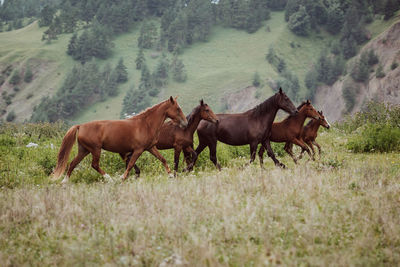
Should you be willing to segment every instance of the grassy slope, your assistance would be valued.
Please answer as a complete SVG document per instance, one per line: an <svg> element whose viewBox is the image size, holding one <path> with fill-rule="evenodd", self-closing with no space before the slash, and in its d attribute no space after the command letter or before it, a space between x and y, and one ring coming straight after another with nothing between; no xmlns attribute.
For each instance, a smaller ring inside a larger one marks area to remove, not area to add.
<svg viewBox="0 0 400 267"><path fill-rule="evenodd" d="M44 28L39 28L37 22L35 22L21 29L13 31L0 33L0 69L2 70L8 65L13 65L13 68L23 72L28 61L30 65L33 73L33 81L28 84L22 82L17 86L21 89L12 100L12 104L7 109L8 112L14 110L18 118L29 118L32 111L32 107L38 103L43 96L53 94L60 86L65 77L66 73L71 69L74 63L72 59L65 54L66 49L70 35L61 35L57 41L47 44L41 41L41 38ZM13 93L12 86L5 82L0 90ZM33 94L33 98L27 99L28 94Z"/></svg>
<svg viewBox="0 0 400 267"><path fill-rule="evenodd" d="M258 92L260 101L271 95L271 89L266 85L268 81L275 79L278 75L273 67L264 59L270 45L286 61L288 68L300 78L301 95L305 92L303 80L304 75L321 51L333 37L324 33L314 34L307 38L295 36L288 29L284 20L284 12L272 12L271 17L260 30L253 34L228 28L218 27L214 28L209 41L205 43L197 43L190 47L180 56L186 66L188 74L188 80L184 83L176 83L171 81L158 97L153 99L153 103L157 103L170 95L179 95L180 102L185 112L190 112L202 97L217 112L223 111L226 105L222 99L224 95L240 90L251 84L254 73L258 71L263 81L264 86ZM19 121L30 117L33 105L37 104L42 96L54 93L60 86L64 78L75 62L65 54L70 35L61 35L58 40L49 45L44 44L40 39L45 28L39 28L36 22L22 29L14 31L0 33L0 69L11 63L23 69L28 59L32 59L33 65L34 79L32 83L17 85L22 89L16 95L7 111L15 110ZM141 73L135 69L135 60L137 53L137 39L139 31L139 24L131 32L119 36L114 40L115 46L113 56L106 61L97 60L102 65L109 61L114 67L120 57L124 58L124 63L128 67L129 81L121 86L119 95L106 101L95 104L79 114L72 122L82 122L98 119L114 119L119 118L123 96L131 85L138 85ZM388 22L378 20L369 26L374 37L388 27ZM146 57L149 68L153 70L159 59L150 57L157 51L145 50ZM0 89L12 93L12 87L6 84ZM31 99L25 99L30 93L34 95ZM266 32L266 24L272 31ZM295 48L291 47L290 42L295 43Z"/></svg>
<svg viewBox="0 0 400 267"><path fill-rule="evenodd" d="M399 183L400 170L399 153L352 154L348 152L345 145L349 137L335 129L320 133L319 140L324 153L318 162L306 162L307 156L296 167L288 156L278 157L290 167L283 170L274 167L271 160L266 159L266 169L261 170L257 162L244 168L249 156L233 158L223 163L223 169L220 173L208 162L200 160L194 174L181 174L177 179L169 179L158 161L146 155L141 159L142 177L136 180L131 176L126 183L104 184L98 174L91 168L89 158L80 164L72 176L73 183L64 187L50 180L44 172L54 165L56 150L51 148L50 143L60 146L61 136L47 138L39 133L53 132L50 125L36 125L31 131L22 127L0 134L0 149L7 152L7 159L0 158L0 180L3 185L5 181L20 180L15 189L0 189L0 265L104 265L133 265L160 266L177 266L180 261L190 266L254 266L282 264L286 266L378 266L383 265L396 266L400 262ZM103 153L101 165L116 181L124 168L116 154ZM229 147L219 145L218 158L223 158ZM38 148L25 148L27 141L39 143ZM173 152L169 151L167 159L171 162ZM11 147L7 142L16 142Z"/></svg>
<svg viewBox="0 0 400 267"><path fill-rule="evenodd" d="M190 112L202 97L217 112L224 111L224 104L222 98L225 94L237 91L251 85L254 73L258 71L264 83L277 77L275 69L265 60L265 56L270 46L274 47L277 53L285 58L288 68L302 78L310 65L329 39L324 33L319 36L313 35L309 38L303 38L293 35L288 29L284 20L284 12L273 12L270 19L264 23L270 27L271 32L266 32L266 25L253 34L229 28L218 27L214 29L208 42L195 44L185 50L181 57L187 69L188 79L186 83L176 83L172 81L168 85L153 102L157 103L170 95L178 95L182 106L185 112ZM132 83L137 87L141 72L135 70L135 60L138 49L137 45L138 27L130 33L119 36L115 41L115 52L112 59L115 63L119 57L123 57L131 78L128 83L122 86L120 95L105 102L95 104L76 118L77 123L102 118L114 119L119 117L122 100L126 91ZM272 94L271 89L265 85L260 91L260 101ZM146 58L151 66L155 66L157 59L151 59L150 55L155 52L146 50ZM290 41L300 45L300 47L291 48Z"/></svg>

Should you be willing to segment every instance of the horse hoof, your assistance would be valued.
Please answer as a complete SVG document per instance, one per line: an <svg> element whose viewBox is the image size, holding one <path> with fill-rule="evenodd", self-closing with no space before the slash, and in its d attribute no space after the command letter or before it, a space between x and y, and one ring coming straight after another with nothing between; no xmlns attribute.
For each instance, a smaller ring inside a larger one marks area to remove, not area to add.
<svg viewBox="0 0 400 267"><path fill-rule="evenodd" d="M168 176L169 178L173 178L176 177L173 173L169 173Z"/></svg>

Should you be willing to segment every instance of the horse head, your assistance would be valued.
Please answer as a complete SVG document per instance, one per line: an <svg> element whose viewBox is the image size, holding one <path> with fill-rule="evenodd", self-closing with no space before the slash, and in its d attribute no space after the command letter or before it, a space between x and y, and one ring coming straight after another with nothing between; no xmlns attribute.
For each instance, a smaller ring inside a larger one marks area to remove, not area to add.
<svg viewBox="0 0 400 267"><path fill-rule="evenodd" d="M276 102L279 108L282 109L287 112L291 115L294 115L298 113L298 111L297 109L287 95L283 92L281 88L279 88L279 92L278 92L275 94L276 98Z"/></svg>
<svg viewBox="0 0 400 267"><path fill-rule="evenodd" d="M320 118L318 120L319 124L324 127L324 128L329 129L331 125L330 124L327 120L323 114L323 112L322 111L318 111L318 112L320 116Z"/></svg>
<svg viewBox="0 0 400 267"><path fill-rule="evenodd" d="M299 109L299 113L305 114L308 117L318 120L322 118L319 112L317 112L311 103L310 99L305 102L303 102L303 103Z"/></svg>
<svg viewBox="0 0 400 267"><path fill-rule="evenodd" d="M203 119L209 121L213 123L218 123L219 120L218 119L212 110L208 105L209 104L204 103L202 98L202 100L200 100L200 113L201 119Z"/></svg>
<svg viewBox="0 0 400 267"><path fill-rule="evenodd" d="M181 127L184 128L186 127L188 123L186 118L181 109L177 101L177 97L175 97L175 100L171 95L170 98L167 102L169 105L166 111L167 117L171 119Z"/></svg>

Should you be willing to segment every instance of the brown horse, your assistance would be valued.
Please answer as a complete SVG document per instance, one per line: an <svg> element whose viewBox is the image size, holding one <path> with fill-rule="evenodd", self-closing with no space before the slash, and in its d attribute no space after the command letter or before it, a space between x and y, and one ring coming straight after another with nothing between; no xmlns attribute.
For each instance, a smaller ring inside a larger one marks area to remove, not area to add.
<svg viewBox="0 0 400 267"><path fill-rule="evenodd" d="M266 147L268 154L277 166L286 167L277 160L270 145L270 137L271 127L278 109L282 109L291 114L298 112L292 102L280 88L278 92L254 108L243 113L233 114L216 114L219 121L217 125L205 121L201 121L198 127L197 131L199 139L199 144L195 151L198 156L208 145L210 152L210 159L218 169L222 169L217 162L216 152L217 140L230 145L239 146L249 144L251 157L250 162L254 161L258 144L261 144Z"/></svg>
<svg viewBox="0 0 400 267"><path fill-rule="evenodd" d="M319 144L315 141L319 127L322 126L327 129L331 128L329 123L324 116L322 111L319 111L320 117L319 119L314 119L309 121L307 125L303 128L301 135L301 139L311 148L313 155L315 155L315 150L314 152L313 144L318 147L319 157L321 157L321 148ZM306 150L302 149L299 159L301 159L303 154Z"/></svg>
<svg viewBox="0 0 400 267"><path fill-rule="evenodd" d="M188 121L188 125L184 130L172 122L168 122L163 125L161 129L159 138L156 147L161 150L174 148L175 176L178 169L180 153L183 150L185 154L185 158L188 165L188 169L191 169L193 163L189 163L188 155L192 155L192 162L197 159L197 155L193 149L193 135L197 128L201 120L205 120L215 124L219 121L216 116L206 103L201 100L199 105L193 109L193 111L186 117Z"/></svg>
<svg viewBox="0 0 400 267"><path fill-rule="evenodd" d="M273 123L272 126L270 141L275 142L285 142L285 151L291 156L295 163L297 163L297 161L293 154L291 144L293 143L303 148L312 157L310 152L306 144L302 141L300 137L303 126L305 121L307 117L315 119L319 119L320 117L319 113L316 111L309 100L308 100L299 105L297 114L288 117L280 122ZM261 162L263 162L263 154L265 150L262 145L259 151L259 157Z"/></svg>
<svg viewBox="0 0 400 267"><path fill-rule="evenodd" d="M71 150L76 140L76 134L78 141L78 155L74 158L69 167L67 174L62 183L68 182L70 176L73 170L80 161L91 152L92 156L92 167L107 179L111 177L101 169L99 164L101 149L125 155L129 153L132 153L129 163L123 175L123 181L127 178L129 172L134 165L139 156L146 150L152 154L162 162L167 172L171 172L164 158L159 152L155 146L157 142L160 130L166 118L170 118L185 128L187 124L187 121L175 98L170 97L169 99L147 109L136 116L123 120L110 120L94 121L74 126L70 128L64 137L58 155L58 162L53 174L54 178L60 177L65 170Z"/></svg>

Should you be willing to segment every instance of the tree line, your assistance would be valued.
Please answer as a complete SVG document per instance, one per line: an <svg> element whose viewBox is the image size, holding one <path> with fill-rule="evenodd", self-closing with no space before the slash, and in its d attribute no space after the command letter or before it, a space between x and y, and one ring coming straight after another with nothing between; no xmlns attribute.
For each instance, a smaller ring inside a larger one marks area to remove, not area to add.
<svg viewBox="0 0 400 267"><path fill-rule="evenodd" d="M89 104L97 101L101 101L110 96L114 96L118 94L118 84L122 83L127 81L127 70L121 58L114 69L107 63L102 70L98 66L93 60L82 64L76 64L66 78L61 87L53 97L44 97L39 104L34 109L30 120L34 122L45 121L54 122L61 119L64 120L73 116Z"/></svg>

